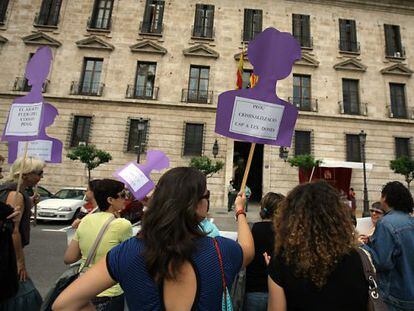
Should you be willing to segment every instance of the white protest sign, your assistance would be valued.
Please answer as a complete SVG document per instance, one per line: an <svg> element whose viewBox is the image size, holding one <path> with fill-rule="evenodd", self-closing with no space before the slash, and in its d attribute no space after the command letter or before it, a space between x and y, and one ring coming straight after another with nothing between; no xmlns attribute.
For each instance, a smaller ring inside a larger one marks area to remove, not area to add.
<svg viewBox="0 0 414 311"><path fill-rule="evenodd" d="M8 122L6 126L5 132L5 136L37 136L39 131L39 127L41 118L42 108L42 102L38 103L31 103L27 104L17 103L12 104L10 110Z"/></svg>
<svg viewBox="0 0 414 311"><path fill-rule="evenodd" d="M366 217L362 218L357 218L357 222L356 231L360 234L367 235L372 231L373 225L371 218L372 217Z"/></svg>
<svg viewBox="0 0 414 311"><path fill-rule="evenodd" d="M53 143L52 141L44 140L36 140L28 142L27 156L35 157L41 159L41 160L50 162L51 160L52 151ZM25 142L19 140L18 144L17 157L23 156L24 154Z"/></svg>
<svg viewBox="0 0 414 311"><path fill-rule="evenodd" d="M278 135L280 125L284 111L284 106L278 105L257 100L239 97L235 97L235 99L229 132L260 138L276 140Z"/></svg>
<svg viewBox="0 0 414 311"><path fill-rule="evenodd" d="M134 164L130 163L130 164L120 171L118 174L121 177L128 183L133 190L135 192L136 192L148 182L149 180L145 174L136 166Z"/></svg>

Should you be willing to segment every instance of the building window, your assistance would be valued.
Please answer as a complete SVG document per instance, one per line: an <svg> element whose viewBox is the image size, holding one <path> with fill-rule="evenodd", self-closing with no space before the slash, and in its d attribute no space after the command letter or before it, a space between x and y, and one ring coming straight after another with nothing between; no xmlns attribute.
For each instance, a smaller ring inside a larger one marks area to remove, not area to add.
<svg viewBox="0 0 414 311"><path fill-rule="evenodd" d="M396 25L389 25L385 24L384 27L386 46L386 56L391 57L404 57L404 53L401 41L400 30L400 26Z"/></svg>
<svg viewBox="0 0 414 311"><path fill-rule="evenodd" d="M209 67L197 66L190 66L190 74L188 92L188 102L197 102L206 103L208 100L208 96L209 74Z"/></svg>
<svg viewBox="0 0 414 311"><path fill-rule="evenodd" d="M346 79L342 79L343 91L343 109L345 114L353 114L357 115L360 114L360 110L359 89L359 81L357 80Z"/></svg>
<svg viewBox="0 0 414 311"><path fill-rule="evenodd" d="M162 32L163 15L165 2L160 0L147 0L145 10L144 17L141 28L141 33L146 33L161 34Z"/></svg>
<svg viewBox="0 0 414 311"><path fill-rule="evenodd" d="M86 116L75 116L74 118L72 132L71 136L70 147L77 147L80 143L84 143L88 145L90 132L92 117Z"/></svg>
<svg viewBox="0 0 414 311"><path fill-rule="evenodd" d="M262 31L262 10L246 9L244 11L244 20L243 37L243 41L247 42L253 40L256 35Z"/></svg>
<svg viewBox="0 0 414 311"><path fill-rule="evenodd" d="M193 37L204 38L213 38L214 11L214 5L197 4L196 6L194 26L193 33Z"/></svg>
<svg viewBox="0 0 414 311"><path fill-rule="evenodd" d="M7 10L8 6L9 0L0 0L0 24L4 24L6 17Z"/></svg>
<svg viewBox="0 0 414 311"><path fill-rule="evenodd" d="M138 62L137 69L136 79L135 84L135 94L134 94L136 98L147 98L151 99L153 98L155 78L156 68L156 63L150 62Z"/></svg>
<svg viewBox="0 0 414 311"><path fill-rule="evenodd" d="M99 59L85 58L83 72L80 87L79 93L85 95L96 95L100 94L101 85L100 80L102 69L103 59Z"/></svg>
<svg viewBox="0 0 414 311"><path fill-rule="evenodd" d="M59 18L59 16L61 5L62 0L43 0L40 11L38 15L36 20L36 24L38 25L57 26Z"/></svg>
<svg viewBox="0 0 414 311"><path fill-rule="evenodd" d="M410 139L408 138L403 138L395 137L395 150L396 158L405 157L411 158L410 145Z"/></svg>
<svg viewBox="0 0 414 311"><path fill-rule="evenodd" d="M201 156L202 154L204 128L204 124L186 123L185 126L185 131L184 146L183 155L186 156Z"/></svg>
<svg viewBox="0 0 414 311"><path fill-rule="evenodd" d="M311 154L311 132L309 131L295 131L295 156Z"/></svg>
<svg viewBox="0 0 414 311"><path fill-rule="evenodd" d="M110 29L111 23L111 18L113 6L113 0L96 0L95 3L92 16L91 22L90 24L90 28L95 29Z"/></svg>
<svg viewBox="0 0 414 311"><path fill-rule="evenodd" d="M353 52L359 52L358 41L357 43L356 25L354 20L339 19L340 35L340 41L339 48L340 46L340 51Z"/></svg>
<svg viewBox="0 0 414 311"><path fill-rule="evenodd" d="M251 75L253 74L253 70L249 69L243 69L242 78L242 89L246 89L251 87Z"/></svg>
<svg viewBox="0 0 414 311"><path fill-rule="evenodd" d="M352 162L361 162L361 153L359 135L350 134L346 134L346 160Z"/></svg>
<svg viewBox="0 0 414 311"><path fill-rule="evenodd" d="M405 84L390 83L391 108L392 117L397 118L407 118L406 102L405 97Z"/></svg>
<svg viewBox="0 0 414 311"><path fill-rule="evenodd" d="M130 121L129 130L127 150L129 152L138 152L138 149L140 153L141 153L145 151L146 144L147 142L148 128L148 120L142 119L131 119Z"/></svg>
<svg viewBox="0 0 414 311"><path fill-rule="evenodd" d="M301 110L310 111L311 111L311 76L307 75L300 75L294 74L293 77L293 104Z"/></svg>
<svg viewBox="0 0 414 311"><path fill-rule="evenodd" d="M302 47L312 48L312 45L310 31L310 16L308 15L294 14L292 16L292 28L293 36L297 39L301 46Z"/></svg>

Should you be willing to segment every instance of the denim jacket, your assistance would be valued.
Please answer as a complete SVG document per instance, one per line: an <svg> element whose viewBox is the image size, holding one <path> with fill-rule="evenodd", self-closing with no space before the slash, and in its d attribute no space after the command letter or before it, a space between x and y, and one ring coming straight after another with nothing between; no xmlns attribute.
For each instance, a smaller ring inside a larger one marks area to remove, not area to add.
<svg viewBox="0 0 414 311"><path fill-rule="evenodd" d="M414 219L409 214L394 210L392 210L376 223L375 231L368 244L363 246L372 256L377 273L380 291L384 300L389 305L404 310L414 310Z"/></svg>

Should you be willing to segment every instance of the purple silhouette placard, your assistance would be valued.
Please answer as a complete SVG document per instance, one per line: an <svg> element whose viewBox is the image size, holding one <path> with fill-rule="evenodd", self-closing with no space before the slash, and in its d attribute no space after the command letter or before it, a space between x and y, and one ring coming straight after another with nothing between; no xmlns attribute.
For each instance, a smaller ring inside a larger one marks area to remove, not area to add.
<svg viewBox="0 0 414 311"><path fill-rule="evenodd" d="M115 172L114 175L117 179L124 183L134 196L138 200L142 199L153 189L155 185L150 176L152 170L161 170L169 167L169 159L162 151L154 150L148 150L147 153L147 159L145 164L138 164L134 162L130 162Z"/></svg>
<svg viewBox="0 0 414 311"><path fill-rule="evenodd" d="M30 92L25 96L17 98L10 107L9 113L5 128L2 135L2 141L8 141L9 148L8 159L8 163L13 163L17 156L22 155L19 152L19 142L26 141L36 141L28 144L28 154L39 156L46 161L52 163L61 163L62 159L62 142L57 139L50 137L46 134L46 128L53 124L54 120L58 114L57 110L53 105L44 102L42 91L43 85L49 73L52 57L52 52L50 48L46 46L38 49L26 66L25 76L31 86Z"/></svg>
<svg viewBox="0 0 414 311"><path fill-rule="evenodd" d="M239 140L257 143L284 146L290 146L298 112L297 108L289 103L277 97L276 86L277 81L286 78L291 72L294 62L301 58L301 48L296 39L289 33L280 31L274 28L267 28L262 33L258 34L248 47L248 58L254 68L254 72L259 78L254 88L229 91L220 94L218 101L215 132L224 136Z"/></svg>

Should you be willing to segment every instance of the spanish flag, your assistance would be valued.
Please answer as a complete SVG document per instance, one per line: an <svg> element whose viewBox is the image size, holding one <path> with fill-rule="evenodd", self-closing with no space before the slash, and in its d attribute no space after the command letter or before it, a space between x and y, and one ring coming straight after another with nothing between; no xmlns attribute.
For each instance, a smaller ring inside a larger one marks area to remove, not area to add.
<svg viewBox="0 0 414 311"><path fill-rule="evenodd" d="M244 56L245 52L244 49L240 55L240 59L238 64L237 73L236 89L242 89L243 85L243 68Z"/></svg>
<svg viewBox="0 0 414 311"><path fill-rule="evenodd" d="M258 80L258 76L253 73L251 73L250 78L250 88L253 88L257 82Z"/></svg>

